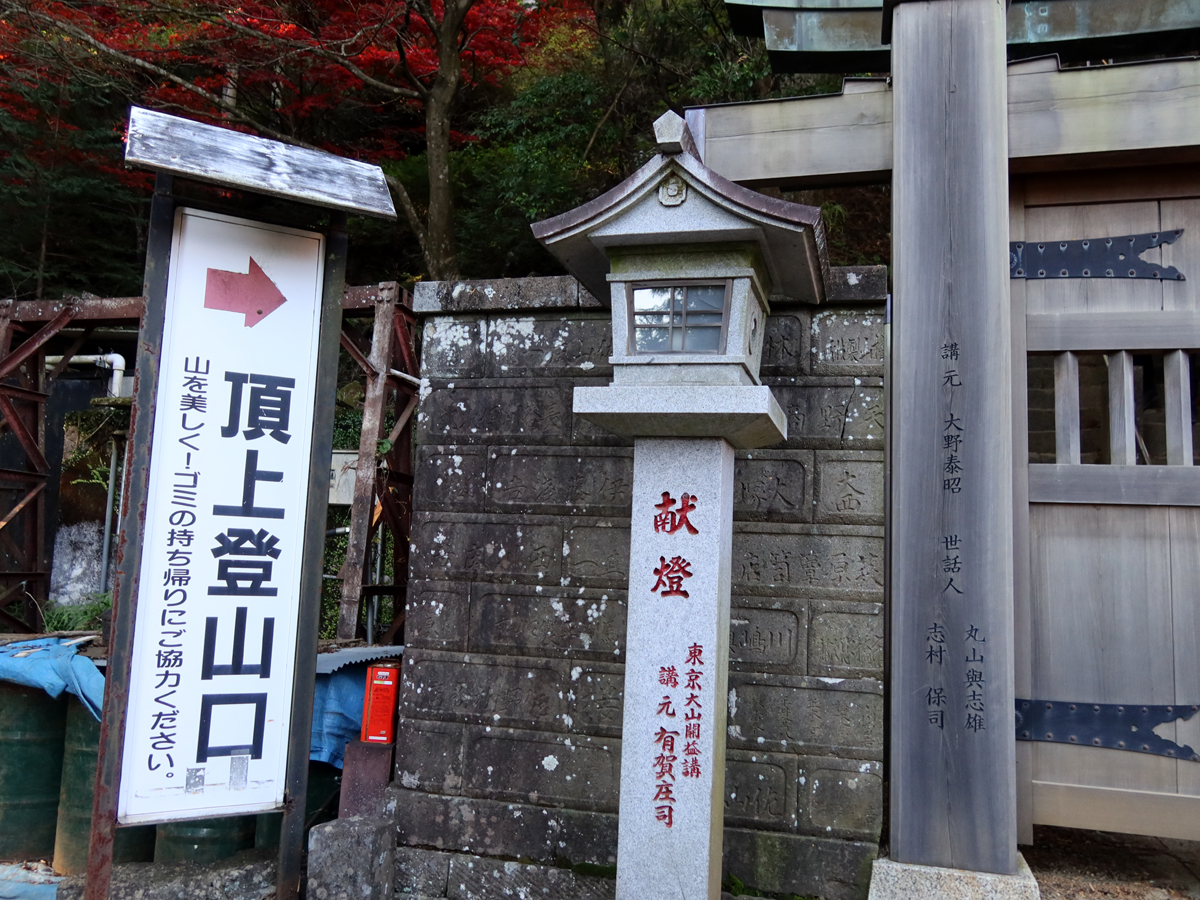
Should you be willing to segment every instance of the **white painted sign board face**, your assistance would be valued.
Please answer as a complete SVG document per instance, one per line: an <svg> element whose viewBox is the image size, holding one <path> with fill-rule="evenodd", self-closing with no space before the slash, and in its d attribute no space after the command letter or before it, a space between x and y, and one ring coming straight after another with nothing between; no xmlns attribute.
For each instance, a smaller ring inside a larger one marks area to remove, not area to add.
<svg viewBox="0 0 1200 900"><path fill-rule="evenodd" d="M118 813L121 824L260 812L279 808L284 798L317 359L324 258L323 235L182 208L175 219L154 427Z"/></svg>

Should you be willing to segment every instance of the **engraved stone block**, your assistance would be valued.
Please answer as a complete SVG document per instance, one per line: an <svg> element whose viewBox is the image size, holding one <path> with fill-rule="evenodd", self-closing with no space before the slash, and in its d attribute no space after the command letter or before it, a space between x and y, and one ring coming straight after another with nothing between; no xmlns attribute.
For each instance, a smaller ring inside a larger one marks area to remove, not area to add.
<svg viewBox="0 0 1200 900"><path fill-rule="evenodd" d="M730 663L745 671L778 671L799 675L806 674L807 639L807 602L789 599L767 601L757 598L734 598L731 612Z"/></svg>
<svg viewBox="0 0 1200 900"><path fill-rule="evenodd" d="M570 673L571 683L570 692L572 727L576 731L606 736L620 737L623 718L624 690L624 668L612 666L601 668L594 666L585 669L579 666L573 666Z"/></svg>
<svg viewBox="0 0 1200 900"><path fill-rule="evenodd" d="M530 804L436 795L391 786L388 790L395 810L398 836L401 845L464 848L486 855L511 858L522 857L547 862L565 858L577 863L612 865L616 858L617 815L542 807Z"/></svg>
<svg viewBox="0 0 1200 900"><path fill-rule="evenodd" d="M488 521L471 516L455 517L421 513L414 516L412 570L414 577L455 578L554 584L559 581L562 526Z"/></svg>
<svg viewBox="0 0 1200 900"><path fill-rule="evenodd" d="M626 589L628 582L630 535L628 525L578 525L567 529L564 537L562 567L567 583L574 586L612 587L616 589Z"/></svg>
<svg viewBox="0 0 1200 900"><path fill-rule="evenodd" d="M804 522L811 521L811 487L812 455L806 451L756 451L749 453L739 453L735 465L734 496L734 519L744 521L765 521Z"/></svg>
<svg viewBox="0 0 1200 900"><path fill-rule="evenodd" d="M492 279L480 281L423 281L416 284L414 291L414 308L417 313L426 313L489 310L571 309L580 305L581 295L587 293L571 275Z"/></svg>
<svg viewBox="0 0 1200 900"><path fill-rule="evenodd" d="M421 373L423 377L432 379L447 378L473 378L484 377L489 369L486 355L487 337L487 322L485 318L472 316L450 317L439 317L427 319L424 324L421 360Z"/></svg>
<svg viewBox="0 0 1200 900"><path fill-rule="evenodd" d="M489 320L488 335L490 354L491 374L496 377L578 375L610 375L612 371L610 363L612 325L610 315L593 315L583 318L516 317L493 314Z"/></svg>
<svg viewBox="0 0 1200 900"><path fill-rule="evenodd" d="M777 830L792 830L796 824L796 811L797 757L790 754L777 754L739 750L729 750L726 759L724 817L725 825L762 826Z"/></svg>
<svg viewBox="0 0 1200 900"><path fill-rule="evenodd" d="M526 658L470 656L466 662L461 656L423 651L406 653L401 693L401 713L405 718L442 720L513 727L532 727L542 730L562 730L562 716L569 712L564 674L553 662Z"/></svg>
<svg viewBox="0 0 1200 900"><path fill-rule="evenodd" d="M571 589L548 586L542 594L529 587L504 587L477 584L473 586L470 616L470 646L472 650L497 653L576 657L620 661L623 652L626 621L625 592Z"/></svg>
<svg viewBox="0 0 1200 900"><path fill-rule="evenodd" d="M598 662L474 654L464 655L414 649L406 654L400 701L401 715L407 719L423 719L529 729L619 737L623 683L623 666Z"/></svg>
<svg viewBox="0 0 1200 900"><path fill-rule="evenodd" d="M553 866L528 865L505 861L456 854L450 865L448 897L452 900L520 900L538 898L558 900L613 900L615 883L610 879L577 875L571 869Z"/></svg>
<svg viewBox="0 0 1200 900"><path fill-rule="evenodd" d="M731 672L729 700L729 746L738 748L815 753L857 759L879 759L882 752L882 690L880 682L840 680L829 682L818 679L783 676L760 676Z"/></svg>
<svg viewBox="0 0 1200 900"><path fill-rule="evenodd" d="M449 650L466 649L468 610L467 585L460 582L414 581L409 583L406 606L405 639L407 646Z"/></svg>
<svg viewBox="0 0 1200 900"><path fill-rule="evenodd" d="M882 823L882 764L878 762L812 757L799 757L799 830L804 833L832 836L878 840Z"/></svg>
<svg viewBox="0 0 1200 900"><path fill-rule="evenodd" d="M406 787L445 793L460 793L463 785L465 726L455 723L401 718L398 722L396 736L395 779Z"/></svg>
<svg viewBox="0 0 1200 900"><path fill-rule="evenodd" d="M601 450L597 449L509 447L491 447L488 464L488 497L498 510L545 514L629 515L632 483L632 453L627 450Z"/></svg>
<svg viewBox="0 0 1200 900"><path fill-rule="evenodd" d="M475 728L467 738L465 794L502 800L515 800L539 804L611 812L617 810L620 764L620 741L612 738L593 738L577 735L568 738L534 732Z"/></svg>
<svg viewBox="0 0 1200 900"><path fill-rule="evenodd" d="M415 470L414 495L422 510L475 512L484 509L488 501L486 489L487 448L462 445L428 445L417 447Z"/></svg>
<svg viewBox="0 0 1200 900"><path fill-rule="evenodd" d="M884 314L878 310L854 311L833 309L815 313L812 318L811 339L812 373L819 375L860 375L882 376L884 357Z"/></svg>
<svg viewBox="0 0 1200 900"><path fill-rule="evenodd" d="M883 453L876 451L818 451L816 455L817 464L816 503L816 521L831 523L884 525L884 476Z"/></svg>
<svg viewBox="0 0 1200 900"><path fill-rule="evenodd" d="M764 333L760 374L775 376L792 376L802 374L806 367L807 359L806 347L808 326L807 316L800 312L769 316L767 320Z"/></svg>
<svg viewBox="0 0 1200 900"><path fill-rule="evenodd" d="M813 602L810 610L811 622L809 633L808 665L810 674L823 676L857 678L862 677L881 677L883 668L883 618L881 604L827 602Z"/></svg>
<svg viewBox="0 0 1200 900"><path fill-rule="evenodd" d="M776 399L788 416L788 440L781 446L832 449L881 449L883 445L884 425L883 389L876 378L862 378L848 384L796 385L785 383L780 379L768 379Z"/></svg>
<svg viewBox="0 0 1200 900"><path fill-rule="evenodd" d="M868 863L879 852L877 843L821 838L805 835L739 828L725 828L724 870L733 873L747 873L743 878L757 890L774 895L814 897L819 896L825 900L859 900L866 895Z"/></svg>
<svg viewBox="0 0 1200 900"><path fill-rule="evenodd" d="M569 385L544 379L522 384L514 384L515 379L489 379L477 381L435 381L418 410L417 439L420 444L462 444L543 442L553 444L566 444L571 422Z"/></svg>
<svg viewBox="0 0 1200 900"><path fill-rule="evenodd" d="M883 542L881 537L830 533L773 533L737 529L734 535L732 577L735 590L749 594L776 594L825 598L877 599L883 589Z"/></svg>

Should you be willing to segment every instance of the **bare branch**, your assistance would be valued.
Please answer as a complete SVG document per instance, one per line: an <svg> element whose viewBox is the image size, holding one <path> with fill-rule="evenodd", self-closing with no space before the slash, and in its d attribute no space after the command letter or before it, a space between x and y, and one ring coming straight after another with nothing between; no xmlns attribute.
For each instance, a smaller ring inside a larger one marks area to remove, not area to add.
<svg viewBox="0 0 1200 900"><path fill-rule="evenodd" d="M423 222L405 187L401 181L385 173L385 179L388 186L398 200L407 220L417 239L423 258L428 259L427 247L427 233Z"/></svg>

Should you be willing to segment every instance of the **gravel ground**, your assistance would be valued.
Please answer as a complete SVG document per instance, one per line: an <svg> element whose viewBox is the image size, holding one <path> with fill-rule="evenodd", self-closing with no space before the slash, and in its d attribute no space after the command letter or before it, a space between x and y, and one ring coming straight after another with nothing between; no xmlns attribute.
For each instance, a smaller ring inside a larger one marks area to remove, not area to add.
<svg viewBox="0 0 1200 900"><path fill-rule="evenodd" d="M1039 884L1043 900L1092 900L1096 898L1120 898L1124 900L1200 900L1200 842L1193 842L1080 830L1036 826L1034 846L1021 849Z"/></svg>

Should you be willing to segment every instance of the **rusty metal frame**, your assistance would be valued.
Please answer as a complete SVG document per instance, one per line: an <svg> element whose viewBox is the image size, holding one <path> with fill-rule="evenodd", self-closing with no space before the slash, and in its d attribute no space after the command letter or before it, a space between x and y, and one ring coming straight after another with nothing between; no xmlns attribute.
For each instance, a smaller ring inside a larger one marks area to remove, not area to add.
<svg viewBox="0 0 1200 900"><path fill-rule="evenodd" d="M348 240L345 212L332 212L327 237L315 394L316 401L312 430L310 468L301 577L296 656L284 810L281 826L275 900L297 900L301 892L308 772L311 737L328 502L328 475L331 465L341 319Z"/></svg>
<svg viewBox="0 0 1200 900"><path fill-rule="evenodd" d="M175 205L172 175L158 173L151 207L144 281L144 303L139 335L129 439L131 450L127 458L121 507L125 510L114 560L113 623L102 719L84 900L108 900L111 880L117 805L133 646L133 636L142 548L140 540L129 540L141 535L149 489L149 466L165 318L165 307Z"/></svg>

